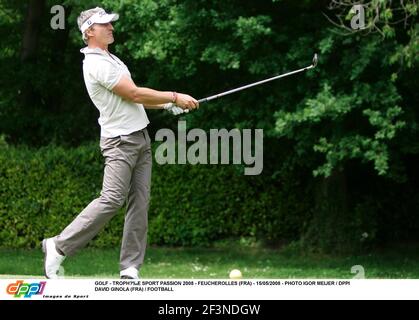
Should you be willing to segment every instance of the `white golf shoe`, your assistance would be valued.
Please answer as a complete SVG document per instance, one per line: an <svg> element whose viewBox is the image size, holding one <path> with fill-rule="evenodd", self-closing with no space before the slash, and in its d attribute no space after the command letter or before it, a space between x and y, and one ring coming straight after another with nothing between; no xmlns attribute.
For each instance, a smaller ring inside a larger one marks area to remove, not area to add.
<svg viewBox="0 0 419 320"><path fill-rule="evenodd" d="M42 241L42 249L44 253L44 271L46 278L51 279L58 279L58 272L61 264L64 260L66 256L59 254L56 248L53 238L49 238Z"/></svg>
<svg viewBox="0 0 419 320"><path fill-rule="evenodd" d="M121 271L120 272L120 278L123 279L139 279L138 270L138 269L134 267L130 267Z"/></svg>

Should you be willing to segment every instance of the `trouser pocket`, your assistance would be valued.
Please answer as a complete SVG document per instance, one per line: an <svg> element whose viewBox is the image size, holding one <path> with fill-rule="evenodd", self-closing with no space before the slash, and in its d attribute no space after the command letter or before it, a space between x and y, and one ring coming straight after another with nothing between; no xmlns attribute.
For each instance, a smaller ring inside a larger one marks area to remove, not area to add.
<svg viewBox="0 0 419 320"><path fill-rule="evenodd" d="M120 144L121 140L121 136L119 136L110 138L105 137L101 137L100 142L100 148L103 156L105 151L116 147Z"/></svg>

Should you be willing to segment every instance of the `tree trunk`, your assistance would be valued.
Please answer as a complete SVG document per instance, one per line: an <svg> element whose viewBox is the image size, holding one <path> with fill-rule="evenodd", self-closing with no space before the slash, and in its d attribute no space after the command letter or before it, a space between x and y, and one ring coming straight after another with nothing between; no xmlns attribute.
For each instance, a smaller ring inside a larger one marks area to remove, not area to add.
<svg viewBox="0 0 419 320"><path fill-rule="evenodd" d="M348 240L350 236L347 233L347 229L351 222L348 209L348 200L346 175L344 170L335 169L330 176L319 181L315 198L315 207L313 213L313 217L306 235L305 240L311 245L323 251L329 252L342 251L346 250L350 244Z"/></svg>
<svg viewBox="0 0 419 320"><path fill-rule="evenodd" d="M24 28L24 34L23 38L21 56L21 60L23 63L32 62L36 62L36 57L37 49L39 41L39 33L41 24L41 20L42 14L44 10L45 4L45 0L29 0L28 5Z"/></svg>
<svg viewBox="0 0 419 320"><path fill-rule="evenodd" d="M329 212L336 216L346 213L348 209L347 198L347 188L346 175L344 170L335 169L329 177L325 178L321 181L320 186L316 199L316 203L318 208L326 207Z"/></svg>
<svg viewBox="0 0 419 320"><path fill-rule="evenodd" d="M22 86L22 106L26 109L39 105L41 103L41 99L39 95L35 90L31 80L33 78L37 60L37 51L39 42L41 22L42 15L45 7L45 0L29 0L24 27L24 31L22 43L21 56L22 69L25 73L23 76L24 82Z"/></svg>
<svg viewBox="0 0 419 320"><path fill-rule="evenodd" d="M47 99L47 103L49 110L54 113L62 112L62 107L64 95L63 88L63 79L66 79L66 73L63 64L65 60L66 52L67 45L69 40L69 33L70 29L67 19L70 15L71 11L71 7L66 7L65 15L66 17L66 25L65 29L61 30L61 29L54 30L53 36L51 44L54 53L51 57L50 66L52 70L56 70L50 79L51 90L49 90Z"/></svg>

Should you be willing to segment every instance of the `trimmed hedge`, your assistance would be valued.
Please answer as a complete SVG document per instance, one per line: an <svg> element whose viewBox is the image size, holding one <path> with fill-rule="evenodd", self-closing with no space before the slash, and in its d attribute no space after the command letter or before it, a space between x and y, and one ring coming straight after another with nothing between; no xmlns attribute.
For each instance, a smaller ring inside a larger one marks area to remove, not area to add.
<svg viewBox="0 0 419 320"><path fill-rule="evenodd" d="M149 215L149 244L184 245L208 245L217 240L228 238L250 237L256 240L296 239L306 211L300 201L280 201L289 194L297 194L293 190L279 189L269 177L262 176L244 176L241 166L223 165L159 165L153 162L152 193ZM70 149L50 145L36 150L25 147L13 147L0 143L0 245L7 247L36 247L42 238L56 235L91 201L99 196L102 182L103 168L103 161L97 142ZM99 247L119 246L122 235L124 209L120 211L90 244ZM287 212L299 212L302 214L287 214Z"/></svg>

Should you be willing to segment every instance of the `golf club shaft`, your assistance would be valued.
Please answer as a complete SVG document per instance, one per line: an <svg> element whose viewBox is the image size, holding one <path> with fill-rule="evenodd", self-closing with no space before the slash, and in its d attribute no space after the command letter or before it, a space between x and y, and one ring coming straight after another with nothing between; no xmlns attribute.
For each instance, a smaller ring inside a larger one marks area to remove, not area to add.
<svg viewBox="0 0 419 320"><path fill-rule="evenodd" d="M234 89L218 94L204 98L197 101L200 103L206 102L237 92L243 90L268 82L281 78L297 73L314 68L314 65L310 65L310 66L293 71L283 74L279 75L263 80L253 83Z"/></svg>

